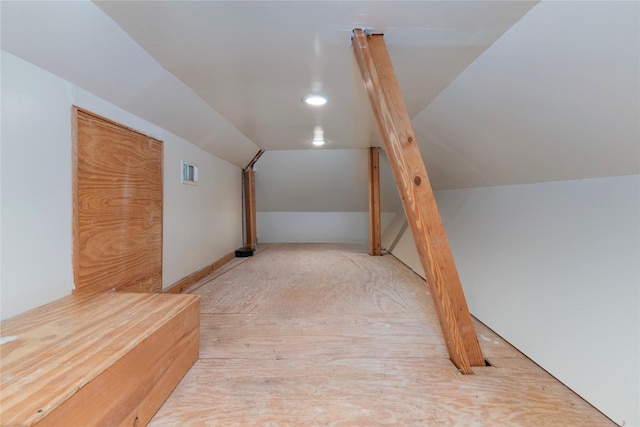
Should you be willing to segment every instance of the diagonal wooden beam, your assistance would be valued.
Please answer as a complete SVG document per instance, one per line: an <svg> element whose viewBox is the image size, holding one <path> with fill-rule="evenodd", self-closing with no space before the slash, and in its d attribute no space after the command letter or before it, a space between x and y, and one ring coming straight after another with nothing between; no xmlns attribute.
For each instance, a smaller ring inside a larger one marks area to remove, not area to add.
<svg viewBox="0 0 640 427"><path fill-rule="evenodd" d="M356 29L353 35L352 43L356 59L384 142L384 146L414 239L419 257L422 264L447 346L451 360L463 373L472 373L471 366L484 366L484 361L463 292L453 258L426 171L385 43L382 35L366 35L362 30Z"/></svg>
<svg viewBox="0 0 640 427"><path fill-rule="evenodd" d="M368 169L369 175L369 255L374 256L382 256L381 243L380 201L380 186L379 163L379 147L369 147L368 153L369 165Z"/></svg>

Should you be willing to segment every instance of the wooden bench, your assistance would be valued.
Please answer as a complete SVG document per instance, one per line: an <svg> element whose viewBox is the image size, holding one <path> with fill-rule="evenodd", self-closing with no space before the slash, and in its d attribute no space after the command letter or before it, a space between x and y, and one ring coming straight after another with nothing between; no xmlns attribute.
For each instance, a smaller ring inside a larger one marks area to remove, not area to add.
<svg viewBox="0 0 640 427"><path fill-rule="evenodd" d="M0 425L5 426L142 426L147 424L178 383L199 357L199 297L193 295L142 294L113 292L90 295L72 295L0 323L0 329L3 342L0 346Z"/></svg>

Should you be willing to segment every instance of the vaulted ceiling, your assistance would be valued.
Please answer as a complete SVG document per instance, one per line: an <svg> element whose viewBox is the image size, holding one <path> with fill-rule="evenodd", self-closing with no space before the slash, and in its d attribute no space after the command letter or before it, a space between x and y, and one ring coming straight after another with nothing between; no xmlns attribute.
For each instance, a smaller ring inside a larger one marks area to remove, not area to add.
<svg viewBox="0 0 640 427"><path fill-rule="evenodd" d="M326 2L113 2L96 3L167 70L183 82L257 145L267 150L310 148L314 126L322 126L330 148L364 148L372 145L372 137L377 135L359 73L354 63L350 40L353 28L366 27L386 34L410 113L414 115L422 110L469 64L531 8L533 2ZM322 108L305 106L300 99L308 93L322 93L331 101Z"/></svg>
<svg viewBox="0 0 640 427"><path fill-rule="evenodd" d="M566 2L538 3L530 1L222 1L22 2L2 1L2 48L48 70L238 166L244 166L258 150L316 150L310 143L315 126L323 127L328 149L361 148L380 143L350 45L351 29L360 27L383 33L435 188L454 188L640 173L638 107L639 36L638 4L634 2ZM304 95L314 92L325 94L330 100L324 107L311 107L300 102Z"/></svg>

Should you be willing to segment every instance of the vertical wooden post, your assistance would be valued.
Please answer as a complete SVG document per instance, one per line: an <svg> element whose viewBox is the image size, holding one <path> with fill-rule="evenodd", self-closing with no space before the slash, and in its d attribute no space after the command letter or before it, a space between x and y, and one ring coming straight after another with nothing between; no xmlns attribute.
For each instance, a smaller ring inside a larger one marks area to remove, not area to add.
<svg viewBox="0 0 640 427"><path fill-rule="evenodd" d="M245 219L245 242L244 244L245 248L255 249L256 239L256 217L255 194L255 171L251 168L247 168L243 170Z"/></svg>
<svg viewBox="0 0 640 427"><path fill-rule="evenodd" d="M381 233L380 210L380 186L379 163L379 147L369 147L368 154L368 164L369 214L369 255L374 256L382 256L381 245Z"/></svg>
<svg viewBox="0 0 640 427"><path fill-rule="evenodd" d="M255 164L264 153L266 151L261 149L243 170L244 198L244 223L245 236L244 247L246 248L255 249L257 239L256 224L256 207L255 184L255 172L253 168Z"/></svg>
<svg viewBox="0 0 640 427"><path fill-rule="evenodd" d="M355 29L352 41L354 51L384 144L385 150L390 163L395 181L400 193L405 213L415 241L418 254L423 267L452 362L464 373L472 373L471 366L483 366L484 361L443 226L422 158L382 35L365 35L362 30Z"/></svg>

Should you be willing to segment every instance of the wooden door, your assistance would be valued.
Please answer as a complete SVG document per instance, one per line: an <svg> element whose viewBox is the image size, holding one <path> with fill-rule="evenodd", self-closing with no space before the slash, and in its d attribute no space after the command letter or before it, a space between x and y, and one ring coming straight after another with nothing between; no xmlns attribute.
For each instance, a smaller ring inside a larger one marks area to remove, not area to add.
<svg viewBox="0 0 640 427"><path fill-rule="evenodd" d="M162 220L163 198L163 146L162 142L90 113L74 107L73 182L73 192L74 276L76 291L107 291L112 289L131 292L160 292L162 288Z"/></svg>

